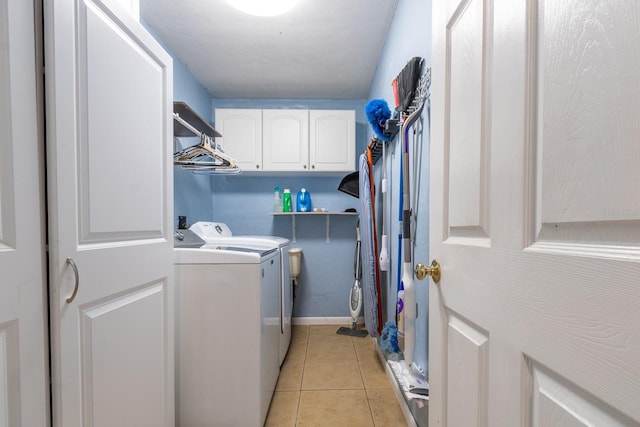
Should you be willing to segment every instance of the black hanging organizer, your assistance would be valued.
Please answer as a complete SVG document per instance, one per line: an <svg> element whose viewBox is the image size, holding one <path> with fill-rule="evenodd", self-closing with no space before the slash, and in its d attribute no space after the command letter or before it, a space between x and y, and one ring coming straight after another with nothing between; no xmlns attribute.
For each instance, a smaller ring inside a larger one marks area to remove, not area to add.
<svg viewBox="0 0 640 427"><path fill-rule="evenodd" d="M411 111L415 108L414 101L416 98L416 94L421 76L423 58L419 57L413 57L404 67L393 82L397 105L393 117L386 121L384 127L384 134L388 136L392 140L400 130L402 123L401 117L409 115Z"/></svg>
<svg viewBox="0 0 640 427"><path fill-rule="evenodd" d="M388 119L384 124L384 134L389 136L389 140L393 139L400 130L402 123L401 117L409 115L417 106L415 102L416 98L416 92L422 84L430 87L430 69L427 70L424 76L421 76L423 58L419 57L414 57L409 61L398 75L394 81L394 89L397 90L397 101L398 105L392 118ZM345 176L341 181L338 187L338 190L354 197L359 198L359 170ZM382 155L382 150L384 142L373 136L367 148L372 151L372 163L376 164Z"/></svg>

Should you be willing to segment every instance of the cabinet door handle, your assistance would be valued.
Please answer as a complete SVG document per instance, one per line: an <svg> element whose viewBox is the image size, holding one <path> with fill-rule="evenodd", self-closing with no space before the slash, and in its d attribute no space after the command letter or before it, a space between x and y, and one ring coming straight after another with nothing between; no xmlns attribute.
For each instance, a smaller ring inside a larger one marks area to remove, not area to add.
<svg viewBox="0 0 640 427"><path fill-rule="evenodd" d="M75 263L72 258L70 258L70 257L66 259L66 263L70 265L73 270L75 277L75 286L72 295L66 299L66 303L71 303L75 298L77 294L79 287L79 275L77 267Z"/></svg>
<svg viewBox="0 0 640 427"><path fill-rule="evenodd" d="M259 169L260 167L260 166L258 163L256 166L256 169Z"/></svg>
<svg viewBox="0 0 640 427"><path fill-rule="evenodd" d="M306 169L307 167L307 165L303 165L303 168Z"/></svg>
<svg viewBox="0 0 640 427"><path fill-rule="evenodd" d="M315 165L312 165L312 169L315 169Z"/></svg>

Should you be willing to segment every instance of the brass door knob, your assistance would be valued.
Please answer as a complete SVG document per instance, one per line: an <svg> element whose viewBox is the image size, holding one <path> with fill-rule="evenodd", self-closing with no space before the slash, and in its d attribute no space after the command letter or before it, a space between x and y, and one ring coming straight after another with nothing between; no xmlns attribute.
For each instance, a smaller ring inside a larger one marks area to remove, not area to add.
<svg viewBox="0 0 640 427"><path fill-rule="evenodd" d="M435 260L432 260L431 267L426 267L424 264L420 263L415 266L414 272L416 276L419 280L423 280L427 276L431 276L434 282L437 283L439 282L441 276L440 267L439 263Z"/></svg>

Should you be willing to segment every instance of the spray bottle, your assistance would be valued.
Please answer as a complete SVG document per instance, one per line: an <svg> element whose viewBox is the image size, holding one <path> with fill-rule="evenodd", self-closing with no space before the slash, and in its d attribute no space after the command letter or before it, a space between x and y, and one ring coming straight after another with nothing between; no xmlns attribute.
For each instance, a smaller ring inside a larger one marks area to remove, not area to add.
<svg viewBox="0 0 640 427"><path fill-rule="evenodd" d="M398 344L401 349L404 349L405 327L404 299L404 289L402 289L397 292L397 311L396 315L397 327L397 334Z"/></svg>
<svg viewBox="0 0 640 427"><path fill-rule="evenodd" d="M281 192L281 188L277 185L274 189L273 211L274 213L278 213L283 211L283 204Z"/></svg>

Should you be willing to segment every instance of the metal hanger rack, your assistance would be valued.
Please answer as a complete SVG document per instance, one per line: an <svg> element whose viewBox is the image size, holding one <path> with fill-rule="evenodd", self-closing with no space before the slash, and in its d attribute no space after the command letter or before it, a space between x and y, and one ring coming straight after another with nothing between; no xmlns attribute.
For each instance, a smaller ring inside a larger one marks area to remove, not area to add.
<svg viewBox="0 0 640 427"><path fill-rule="evenodd" d="M204 123L207 128L202 131L183 118L179 113L174 112L174 135L178 137L183 136L195 136L200 137L200 143L175 152L173 156L174 161L174 165L193 172L197 174L238 174L242 172L233 158L225 153L220 146L215 143L214 136L221 136L221 134L207 124L183 103L174 103L174 111L179 107L182 111L191 112L191 116L200 122ZM212 135L205 133L207 129Z"/></svg>
<svg viewBox="0 0 640 427"><path fill-rule="evenodd" d="M371 149L372 153L372 164L377 164L378 160L381 158L382 154L382 148L384 143L385 145L385 142L381 140L376 137L373 137L370 141L367 148Z"/></svg>

